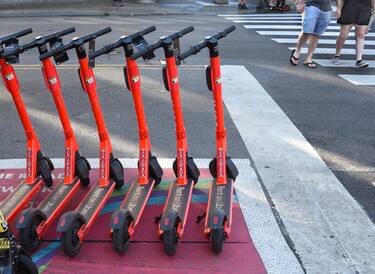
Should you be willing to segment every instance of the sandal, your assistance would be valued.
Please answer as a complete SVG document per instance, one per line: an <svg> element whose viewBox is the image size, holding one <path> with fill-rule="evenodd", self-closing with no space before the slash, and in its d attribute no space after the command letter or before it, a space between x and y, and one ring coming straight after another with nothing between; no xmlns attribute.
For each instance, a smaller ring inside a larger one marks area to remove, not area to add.
<svg viewBox="0 0 375 274"><path fill-rule="evenodd" d="M312 62L307 62L303 64L309 68L312 68L313 69L317 68L317 64L316 63L311 61Z"/></svg>
<svg viewBox="0 0 375 274"><path fill-rule="evenodd" d="M294 55L295 51L296 52L295 48L294 51L293 49L290 57L290 62L293 66L297 66L298 64L299 58L296 58Z"/></svg>

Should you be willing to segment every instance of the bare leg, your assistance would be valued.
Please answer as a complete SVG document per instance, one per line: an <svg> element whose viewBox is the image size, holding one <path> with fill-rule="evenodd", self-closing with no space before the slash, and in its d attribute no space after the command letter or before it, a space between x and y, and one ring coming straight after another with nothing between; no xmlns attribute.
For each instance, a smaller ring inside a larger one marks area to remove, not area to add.
<svg viewBox="0 0 375 274"><path fill-rule="evenodd" d="M305 63L309 63L312 62L312 58L318 43L319 39L319 35L313 34L315 35L311 35L308 51L308 53L305 60Z"/></svg>
<svg viewBox="0 0 375 274"><path fill-rule="evenodd" d="M348 36L353 25L341 25L340 33L337 39L336 44L336 56L340 56L341 51L344 46L346 40Z"/></svg>
<svg viewBox="0 0 375 274"><path fill-rule="evenodd" d="M356 25L356 59L357 61L362 60L365 43L365 35L367 34L368 30L368 26L362 25Z"/></svg>
<svg viewBox="0 0 375 274"><path fill-rule="evenodd" d="M300 56L302 47L303 47L312 35L301 32L299 36L297 41L297 45L294 56L297 58Z"/></svg>

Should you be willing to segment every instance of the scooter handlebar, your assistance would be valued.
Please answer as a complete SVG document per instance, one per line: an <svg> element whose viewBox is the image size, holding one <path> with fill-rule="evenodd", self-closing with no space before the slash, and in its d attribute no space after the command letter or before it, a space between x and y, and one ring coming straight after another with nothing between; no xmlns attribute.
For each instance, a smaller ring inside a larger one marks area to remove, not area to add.
<svg viewBox="0 0 375 274"><path fill-rule="evenodd" d="M137 37L144 36L156 30L156 26L151 26L147 28L132 35L129 36L134 36L133 38Z"/></svg>
<svg viewBox="0 0 375 274"><path fill-rule="evenodd" d="M18 38L24 36L33 32L32 28L28 28L26 29L16 33L13 33L9 35L2 37L0 37L0 44L2 44L6 43L10 41Z"/></svg>
<svg viewBox="0 0 375 274"><path fill-rule="evenodd" d="M38 46L45 44L54 39L57 39L61 37L69 34L75 32L76 28L72 27L59 32L57 32L43 36L39 36L37 37L33 40L12 50L8 51L6 51L3 55L4 58L14 55L22 53L25 51Z"/></svg>
<svg viewBox="0 0 375 274"><path fill-rule="evenodd" d="M212 36L206 37L203 41L198 44L194 46L190 47L190 49L183 53L177 58L182 61L183 60L192 55L196 55L198 53L203 49L208 46L209 42L213 39L219 40L225 37L230 33L234 31L237 28L233 25L224 30L224 31L217 33Z"/></svg>
<svg viewBox="0 0 375 274"><path fill-rule="evenodd" d="M146 54L146 53L151 52L161 47L162 47L164 41L168 40L172 40L173 41L183 36L188 33L192 32L194 29L193 25L178 32L172 34L168 36L161 37L160 40L159 40L153 44L148 45L148 46L141 50L131 56L132 59L135 60L141 57Z"/></svg>
<svg viewBox="0 0 375 274"><path fill-rule="evenodd" d="M123 36L118 40L112 43L113 44L106 45L101 49L90 53L90 59L92 60L104 54L107 54L111 52L115 49L120 47L124 45L124 40L133 41L133 39L141 37L156 30L156 26L151 26L141 31L135 33L128 36Z"/></svg>
<svg viewBox="0 0 375 274"><path fill-rule="evenodd" d="M42 61L64 51L65 51L69 50L73 48L77 48L86 43L97 38L98 37L104 35L112 31L111 27L108 27L98 31L81 37L77 37L73 38L73 40L68 43L57 48L53 49L46 53L41 55L39 58Z"/></svg>

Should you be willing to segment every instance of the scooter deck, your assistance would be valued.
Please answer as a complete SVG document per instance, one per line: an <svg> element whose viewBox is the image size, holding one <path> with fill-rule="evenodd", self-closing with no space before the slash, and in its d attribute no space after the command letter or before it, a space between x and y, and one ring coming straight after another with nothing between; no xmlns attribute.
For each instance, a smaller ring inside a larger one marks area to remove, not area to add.
<svg viewBox="0 0 375 274"><path fill-rule="evenodd" d="M194 184L192 180L189 179L186 185L178 185L177 180L173 182L170 188L167 199L165 208L163 214L172 211L177 212L177 215L180 220L180 223L185 224L188 211L190 203L192 192Z"/></svg>
<svg viewBox="0 0 375 274"><path fill-rule="evenodd" d="M138 182L134 182L131 186L127 193L122 205L121 204L121 209L122 209L129 213L130 215L133 219L136 224L139 219L140 215L142 214L143 210L146 205L155 184L154 180L150 179L149 183L144 185L140 185Z"/></svg>
<svg viewBox="0 0 375 274"><path fill-rule="evenodd" d="M70 184L66 184L62 183L51 192L41 203L38 209L42 211L46 216L50 216L58 209L63 207L66 203L70 201L75 192L78 188L80 184L80 182L79 178L75 178L73 182Z"/></svg>
<svg viewBox="0 0 375 274"><path fill-rule="evenodd" d="M226 220L226 226L230 227L232 218L231 219L233 200L233 181L228 179L226 184L217 184L216 180L213 180L211 186L209 196L209 206L207 214L208 223L208 227L217 226L217 220L215 220L216 215L215 213L218 209L222 211Z"/></svg>
<svg viewBox="0 0 375 274"><path fill-rule="evenodd" d="M101 210L104 206L106 202L109 198L115 186L115 182L111 180L106 187L102 187L97 184L94 185L90 191L85 197L80 204L76 210L76 212L80 214L85 220L87 222L92 219L95 215L99 214Z"/></svg>
<svg viewBox="0 0 375 274"><path fill-rule="evenodd" d="M21 211L32 198L41 188L43 182L41 178L37 178L33 184L27 184L23 181L19 184L17 188L0 204L0 208L3 213L6 217L9 222Z"/></svg>

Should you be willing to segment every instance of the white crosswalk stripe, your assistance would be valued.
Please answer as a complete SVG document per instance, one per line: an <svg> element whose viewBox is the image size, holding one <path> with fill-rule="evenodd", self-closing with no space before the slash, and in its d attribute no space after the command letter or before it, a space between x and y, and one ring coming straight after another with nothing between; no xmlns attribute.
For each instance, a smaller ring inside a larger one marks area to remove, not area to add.
<svg viewBox="0 0 375 274"><path fill-rule="evenodd" d="M315 62L324 67L340 67L345 68L350 67L354 67L355 63L355 61L351 60L342 60L341 59L340 64L337 65L333 64L331 60L329 59L314 59ZM375 67L375 61L365 61L370 64L368 65L371 67Z"/></svg>
<svg viewBox="0 0 375 274"><path fill-rule="evenodd" d="M297 38L272 38L271 40L281 44L296 44L297 42ZM336 39L320 39L319 42L319 44L328 45L336 45ZM354 45L356 44L356 40L350 39L349 38L346 42L346 45ZM375 45L375 40L371 40L366 42L367 45Z"/></svg>
<svg viewBox="0 0 375 274"><path fill-rule="evenodd" d="M354 85L362 85L375 86L375 75L357 75L343 74L339 74L338 76L350 82Z"/></svg>
<svg viewBox="0 0 375 274"><path fill-rule="evenodd" d="M301 25L245 25L243 26L247 29L273 29L277 30L282 29L280 30L297 29L301 29ZM327 30L339 30L340 28L340 26L328 26Z"/></svg>
<svg viewBox="0 0 375 274"><path fill-rule="evenodd" d="M356 74L340 74L340 69L345 68L355 68L355 57L356 53L355 46L356 45L354 28L350 33L345 45L341 52L342 57L346 59L350 58L353 60L341 60L340 65L334 65L331 58L335 55L336 40L340 33L340 26L336 21L332 12L332 18L326 32L324 33L315 52L316 62L321 66L337 70L337 73L340 78L355 85L375 85L375 75L364 75L372 73L371 68L375 68L375 32L368 33L366 37L366 47L364 53L365 58L369 58L369 69L359 72L355 71ZM293 50L297 42L297 38L300 33L303 15L299 14L225 14L220 16L237 24L241 24L245 29L254 30L260 35L269 36L271 40L277 43L288 45L288 50ZM307 45L301 51L302 54L307 54Z"/></svg>
<svg viewBox="0 0 375 274"><path fill-rule="evenodd" d="M266 30L264 31L256 31L258 34L268 36L291 36L295 37L299 35L300 33L300 31L276 31L278 32ZM339 32L337 32L327 31L320 36L324 36L323 37L327 36L331 36L337 38L339 34ZM368 38L375 37L375 33L369 33L365 36ZM349 32L349 37L354 37L356 33L352 32L350 34Z"/></svg>

